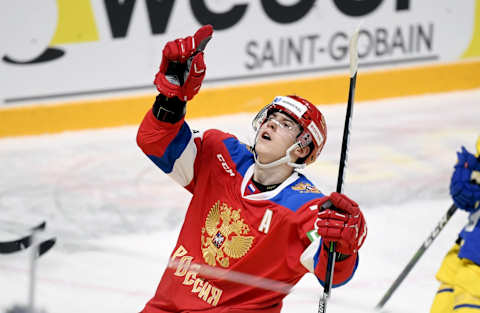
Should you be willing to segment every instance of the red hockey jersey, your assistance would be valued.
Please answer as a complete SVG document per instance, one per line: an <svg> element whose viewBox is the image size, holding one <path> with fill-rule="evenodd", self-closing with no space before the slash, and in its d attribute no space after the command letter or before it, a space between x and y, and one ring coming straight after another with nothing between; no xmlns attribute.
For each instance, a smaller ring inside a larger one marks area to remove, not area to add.
<svg viewBox="0 0 480 313"><path fill-rule="evenodd" d="M318 212L315 206L310 208L311 201L324 195L303 175L295 172L279 186L273 190L261 193L245 192L253 173L255 163L252 152L234 136L217 130L208 130L203 133L192 131L183 119L174 124L157 121L150 109L138 130L137 143L146 155L163 171L193 194L176 246L171 255L171 262L176 265L166 269L154 296L145 306L143 313L176 312L279 312L286 293L217 277L203 277L185 264L201 264L231 272L246 274L292 285L296 283L309 271L314 273L323 285L327 254L313 227ZM333 287L337 287L347 282L353 275L357 266L358 255L353 255L342 261L337 261L335 266Z"/></svg>

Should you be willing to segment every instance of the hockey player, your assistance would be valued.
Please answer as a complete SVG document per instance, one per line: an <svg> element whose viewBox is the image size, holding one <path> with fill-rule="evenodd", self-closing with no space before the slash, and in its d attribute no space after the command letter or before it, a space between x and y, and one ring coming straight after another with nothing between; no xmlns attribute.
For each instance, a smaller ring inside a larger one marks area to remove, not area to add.
<svg viewBox="0 0 480 313"><path fill-rule="evenodd" d="M431 313L444 313L448 312L469 313L480 313L480 184L480 161L462 146L462 151L457 153L458 159L450 184L450 192L456 207L469 212L468 222L461 232L455 244L445 257L436 277L441 283L431 308ZM480 137L476 147L480 152Z"/></svg>
<svg viewBox="0 0 480 313"><path fill-rule="evenodd" d="M334 272L333 287L340 286L351 280L358 263L358 250L364 242L368 230L359 205L342 194L334 193L326 197L306 177L295 170L315 161L323 148L327 135L326 124L320 111L308 101L297 96L278 96L258 114L253 121L256 137L254 147L248 147L232 135L212 128L204 132L192 131L184 119L186 103L196 95L200 88L206 69L203 58L203 49L213 33L212 26L208 25L201 28L192 36L168 42L164 48L161 65L154 82L159 92L152 109L148 111L138 130L137 143L146 155L163 171L193 195L177 242L170 259L170 265L165 271L154 296L146 305L142 312L147 313L172 312L279 312L286 293L238 282L213 275L208 277L199 273L192 264L263 278L294 286L306 272L313 272L323 285L327 260L327 246L333 241L337 242L337 256ZM328 209L320 209L327 200L333 205Z"/></svg>

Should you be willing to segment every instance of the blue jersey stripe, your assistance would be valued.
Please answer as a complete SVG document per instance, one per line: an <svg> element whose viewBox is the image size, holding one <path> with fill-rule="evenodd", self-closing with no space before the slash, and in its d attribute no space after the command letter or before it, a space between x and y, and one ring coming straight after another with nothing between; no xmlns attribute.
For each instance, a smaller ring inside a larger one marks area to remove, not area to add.
<svg viewBox="0 0 480 313"><path fill-rule="evenodd" d="M323 240L321 240L317 250L314 256L314 268L316 268L319 261L319 257L321 249L323 244ZM321 283L323 287L323 282L319 280Z"/></svg>
<svg viewBox="0 0 480 313"><path fill-rule="evenodd" d="M192 133L188 125L184 122L182 126L176 136L168 146L164 154L160 157L153 155L147 155L161 170L168 174L172 172L175 162L181 155L185 149L192 136Z"/></svg>
<svg viewBox="0 0 480 313"><path fill-rule="evenodd" d="M298 186L302 184L313 187L314 186L303 174L299 174L300 178L285 188L277 195L271 199L271 201L288 208L294 212L295 212L304 204L310 201L324 196L322 193L314 192L311 190L306 189L302 190L294 190L293 187Z"/></svg>
<svg viewBox="0 0 480 313"><path fill-rule="evenodd" d="M357 255L357 257L354 269L352 272L351 276L343 282L339 284L332 284L332 287L335 288L342 286L346 284L353 278L354 274L355 273L358 266L359 260L359 255Z"/></svg>
<svg viewBox="0 0 480 313"><path fill-rule="evenodd" d="M237 139L232 137L223 140L223 142L229 152L231 158L235 165L237 172L243 177L248 169L254 162L253 154L249 151L246 145L242 143Z"/></svg>

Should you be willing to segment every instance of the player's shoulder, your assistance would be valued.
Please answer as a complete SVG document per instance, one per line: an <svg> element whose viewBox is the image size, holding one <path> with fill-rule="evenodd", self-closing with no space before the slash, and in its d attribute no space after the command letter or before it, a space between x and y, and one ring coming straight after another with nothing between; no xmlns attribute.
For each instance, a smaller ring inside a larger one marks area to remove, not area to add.
<svg viewBox="0 0 480 313"><path fill-rule="evenodd" d="M226 146L230 150L234 151L239 149L242 154L245 150L249 151L250 147L239 140L235 135L216 129L209 129L203 132L195 134L196 131L193 131L195 136L201 137L203 142L208 145L213 144L220 144Z"/></svg>
<svg viewBox="0 0 480 313"><path fill-rule="evenodd" d="M238 172L242 175L244 175L246 171L254 161L253 156L252 148L248 145L242 142L234 135L217 129L209 129L204 132L202 136L203 146L210 152L208 153L214 152L216 157L220 154L225 161L231 161Z"/></svg>
<svg viewBox="0 0 480 313"><path fill-rule="evenodd" d="M309 178L302 174L298 173L298 177L292 183L287 186L275 197L271 200L281 205L288 208L292 211L296 212L302 207L312 200L324 197L323 192L315 186L315 185Z"/></svg>
<svg viewBox="0 0 480 313"><path fill-rule="evenodd" d="M202 135L204 140L209 140L216 141L214 140L220 141L228 137L236 137L233 135L218 129L209 129L204 131L203 131Z"/></svg>

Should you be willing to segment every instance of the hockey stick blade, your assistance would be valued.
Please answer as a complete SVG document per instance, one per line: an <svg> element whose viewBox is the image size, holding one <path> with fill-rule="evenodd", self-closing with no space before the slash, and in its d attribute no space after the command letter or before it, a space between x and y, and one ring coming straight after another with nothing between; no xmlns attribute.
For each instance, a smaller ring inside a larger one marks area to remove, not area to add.
<svg viewBox="0 0 480 313"><path fill-rule="evenodd" d="M56 242L56 238L54 237L51 238L46 240L45 240L40 243L38 247L38 252L37 257L39 257L46 253L47 252L54 246Z"/></svg>
<svg viewBox="0 0 480 313"><path fill-rule="evenodd" d="M358 70L358 43L359 29L361 25L359 25L352 36L351 40L349 44L349 48L350 68L349 66L350 72L350 76L351 78L355 76Z"/></svg>
<svg viewBox="0 0 480 313"><path fill-rule="evenodd" d="M6 241L0 242L0 254L8 254L18 252L26 249L31 246L32 235L28 235L19 239L10 241ZM52 248L56 242L56 238L53 237L51 238L40 242L38 246L38 256L42 255Z"/></svg>
<svg viewBox="0 0 480 313"><path fill-rule="evenodd" d="M0 241L0 253L4 254L16 252L27 248L31 245L31 240L32 236L33 235L29 234L18 239L9 241ZM34 226L29 228L30 231L43 231L46 227L46 221L43 221L37 225Z"/></svg>

